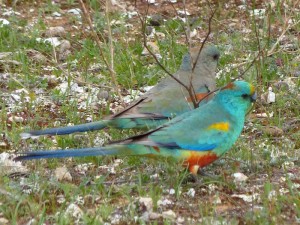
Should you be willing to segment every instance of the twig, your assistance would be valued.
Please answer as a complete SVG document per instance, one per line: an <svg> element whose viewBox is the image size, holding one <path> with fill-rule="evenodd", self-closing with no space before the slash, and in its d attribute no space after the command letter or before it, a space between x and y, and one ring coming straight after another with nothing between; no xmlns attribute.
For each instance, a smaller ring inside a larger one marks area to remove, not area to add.
<svg viewBox="0 0 300 225"><path fill-rule="evenodd" d="M114 50L112 40L112 36L110 24L109 11L109 1L111 0L106 0L106 5L105 9L106 14L106 18L108 26L107 25L108 31L109 42L110 56L110 62L111 70L114 71ZM113 81L114 82L116 86L117 84L117 82L115 76L115 72L113 77L112 75Z"/></svg>
<svg viewBox="0 0 300 225"><path fill-rule="evenodd" d="M140 20L142 25L143 37L143 44L146 49L147 49L150 54L154 59L159 66L170 76L180 84L188 90L189 88L177 78L164 67L160 62L156 56L152 51L147 44L147 41L145 29L146 27L144 21L139 14L139 18Z"/></svg>
<svg viewBox="0 0 300 225"><path fill-rule="evenodd" d="M113 69L112 65L110 65L105 57L104 53L102 50L102 44L95 30L94 30L92 22L89 14L82 0L79 0L80 3L83 10L83 13L90 27L91 31L91 33L98 46L102 59L107 67L109 71L114 85L117 93L121 100L122 97L118 87L118 84L116 78L116 74L114 70ZM110 24L107 25L110 26ZM113 57L112 55L111 57Z"/></svg>
<svg viewBox="0 0 300 225"><path fill-rule="evenodd" d="M274 54L274 51L277 46L279 43L283 38L286 32L293 27L299 23L300 23L300 20L295 23L291 25L288 25L283 31L277 40L269 51L268 50L267 56L272 56L270 55Z"/></svg>

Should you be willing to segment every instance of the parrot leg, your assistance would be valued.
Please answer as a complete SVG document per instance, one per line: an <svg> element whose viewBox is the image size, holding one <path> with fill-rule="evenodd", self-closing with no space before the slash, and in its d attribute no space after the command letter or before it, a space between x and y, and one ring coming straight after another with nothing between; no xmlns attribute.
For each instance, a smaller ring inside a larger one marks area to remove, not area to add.
<svg viewBox="0 0 300 225"><path fill-rule="evenodd" d="M213 179L217 179L217 176L211 174L206 172L201 168L199 168L197 172L197 174L203 177L205 177Z"/></svg>

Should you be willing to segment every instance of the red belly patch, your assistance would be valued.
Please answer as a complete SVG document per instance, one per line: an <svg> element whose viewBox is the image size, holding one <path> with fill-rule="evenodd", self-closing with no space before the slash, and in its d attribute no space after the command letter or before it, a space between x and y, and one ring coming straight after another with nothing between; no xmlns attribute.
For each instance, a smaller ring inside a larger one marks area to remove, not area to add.
<svg viewBox="0 0 300 225"><path fill-rule="evenodd" d="M196 166L199 168L204 167L218 159L218 157L215 153L208 151L210 152L205 152L189 151L189 155L183 164L188 167L191 172L194 171L194 168L192 167Z"/></svg>

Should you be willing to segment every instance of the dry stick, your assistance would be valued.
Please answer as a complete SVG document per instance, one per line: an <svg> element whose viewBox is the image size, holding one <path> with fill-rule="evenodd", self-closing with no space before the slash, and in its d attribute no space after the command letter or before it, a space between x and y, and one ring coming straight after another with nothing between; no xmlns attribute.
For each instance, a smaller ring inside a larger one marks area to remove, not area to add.
<svg viewBox="0 0 300 225"><path fill-rule="evenodd" d="M258 57L259 61L257 63L257 83L261 85L262 85L262 81L263 77L262 79L261 67L263 63L264 55L263 57L263 51L261 49L261 43L259 37L259 33L257 32L259 32L257 28L257 24L255 22L255 16L254 19L254 27L255 35L258 47L258 51L262 53L262 54L259 54L259 59Z"/></svg>
<svg viewBox="0 0 300 225"><path fill-rule="evenodd" d="M197 56L196 61L193 66L192 71L194 71L197 62L201 52L204 46L204 45L208 39L209 36L211 32L211 25L213 17L217 10L216 8L212 13L209 19L208 24L208 30L207 34L204 39L200 48ZM197 99L196 97L197 104L196 107L199 107L199 105L202 99L198 100ZM210 94L206 95L207 96L211 95ZM210 92L212 91L210 90L209 90Z"/></svg>
<svg viewBox="0 0 300 225"><path fill-rule="evenodd" d="M191 44L190 31L190 27L188 22L189 22L188 20L186 7L185 0L183 2L183 3L185 15L185 19L186 25L185 27L181 22L180 24L183 29L184 31L185 29L184 35L185 33L186 42L188 45L189 50L191 50ZM193 69L191 73L192 75L190 79L189 89L191 90L192 94L190 97L193 103L195 102L197 105L197 102L196 93L192 84L193 74ZM179 17L179 15L173 4L171 4L171 5L174 10L175 14ZM195 62L193 62L193 58L191 57L193 68L197 61ZM194 103L194 108L196 108L195 104ZM205 42L201 43L204 44ZM186 96L185 99L187 100ZM184 95L183 92L182 94ZM201 52L200 50L199 52ZM192 108L191 109L192 111Z"/></svg>
<svg viewBox="0 0 300 225"><path fill-rule="evenodd" d="M288 25L286 28L279 37L272 47L268 52L267 56L272 56L270 55L274 54L274 51L277 46L279 43L283 38L283 37L287 31L299 23L300 23L300 20L295 23L291 25Z"/></svg>
<svg viewBox="0 0 300 225"><path fill-rule="evenodd" d="M300 20L295 23L291 25L287 25L289 26L284 30L283 30L281 34L277 40L273 45L271 49L267 52L267 55L268 57L273 55L274 54L278 53L280 51L275 51L276 48L279 43L282 39L285 34L289 29L293 27L299 23L300 23ZM249 62L244 62L240 63L233 67L233 69L238 68L243 65L247 64ZM255 58L256 61L258 55ZM267 44L266 46L262 49L266 48ZM253 65L253 61L252 64L250 65ZM240 77L239 75L238 78Z"/></svg>
<svg viewBox="0 0 300 225"><path fill-rule="evenodd" d="M289 29L293 27L299 23L300 23L300 21L297 21L296 23L289 25L283 31L277 40L272 47L267 53L267 55L268 57L278 52L279 51L275 51L275 49L279 43L282 39L285 34ZM258 53L247 68L238 76L230 81L233 82L238 79L243 77L245 74L253 65L261 55L262 53L262 51L259 51ZM205 99L210 95L215 92L219 90L219 88L213 91L212 91L202 99L201 99L199 103ZM237 68L247 63L248 62L243 62L234 67L235 68ZM261 49L265 49L267 47L267 43L266 45Z"/></svg>
<svg viewBox="0 0 300 225"><path fill-rule="evenodd" d="M194 106L195 108L199 107L201 100L198 101L197 97L196 99L196 92L193 86L192 82L194 69L195 69L198 59L205 44L211 32L211 25L212 19L217 9L215 9L209 19L209 30L203 41L201 45L197 56L195 61L195 63L191 57L193 66L192 69L192 75L190 81L190 86L189 88L193 94L190 96L193 102L193 103L196 102L196 106L195 103ZM187 29L188 28L185 33L186 41L189 46L189 49L191 49L190 32L190 27L188 23ZM184 6L185 16L186 21L188 21L185 4L185 0L183 2ZM177 16L179 16L173 4L171 4ZM182 26L184 30L185 28L181 23L181 27ZM208 3L211 10L212 10L210 6L209 1Z"/></svg>
<svg viewBox="0 0 300 225"><path fill-rule="evenodd" d="M184 31L185 29L184 35L185 33L186 43L188 44L188 48L190 51L192 47L191 46L190 28L189 21L187 15L187 11L185 5L186 7L186 1L184 0L183 3L185 15L185 21L186 25L184 26L181 22L180 24L183 29ZM192 84L193 74L193 70L191 71L192 75L190 79L190 83L189 88L193 93L190 97L192 101L193 102L197 103L196 94L194 88ZM174 10L175 14L179 17L179 15L176 9L172 3L171 5ZM191 56L192 62L193 67L196 63L197 62L193 62L193 60ZM196 108L195 104L194 103L194 108ZM187 101L187 98L186 99Z"/></svg>
<svg viewBox="0 0 300 225"><path fill-rule="evenodd" d="M183 83L172 74L168 71L166 69L159 61L156 56L152 51L147 45L146 37L145 33L145 29L146 27L144 21L139 14L139 18L140 20L142 25L143 35L143 42L144 46L155 60L158 65L170 76L180 84L187 90L195 108L197 108L199 105L201 101L198 102L197 100L195 91L192 84L192 78L190 81L190 87L189 87ZM208 38L211 32L211 22L216 10L214 10L210 18L209 19L209 30L201 46L199 51L195 62L193 62L193 66L192 71L193 72L196 66L197 61L204 46L204 45ZM146 15L148 14L149 4L146 10Z"/></svg>
<svg viewBox="0 0 300 225"><path fill-rule="evenodd" d="M191 48L190 43L190 39L188 35L188 33L189 31L185 32L184 31L186 42L189 46L189 50ZM172 3L171 5L177 17L180 17L176 9ZM180 23L181 28L184 30L186 30L186 26L183 25L183 23ZM185 13L185 18L187 22L187 16ZM186 9L185 12L186 14ZM189 25L188 28L189 30Z"/></svg>
<svg viewBox="0 0 300 225"><path fill-rule="evenodd" d="M148 46L147 43L146 33L145 30L146 28L144 20L142 19L140 15L139 14L139 18L140 20L142 25L143 37L143 44L146 49L147 49L150 54L154 59L159 66L170 76L186 89L188 91L189 95L192 99L192 101L195 108L196 106L196 102L194 101L194 97L192 92L190 88L182 82L167 70L159 61L156 56ZM147 7L146 15L147 15L148 9ZM149 4L148 5L149 7Z"/></svg>
<svg viewBox="0 0 300 225"><path fill-rule="evenodd" d="M118 88L118 84L116 79L116 75L115 71L114 71L112 66L108 63L107 59L106 59L101 47L102 44L98 36L93 27L93 25L91 19L87 10L85 6L85 5L82 0L79 0L80 3L83 10L83 13L89 25L91 30L91 34L93 35L94 39L96 42L98 46L102 59L107 67L109 71L114 85L116 89L118 95L121 100L122 98L122 97L120 93ZM110 26L110 24L107 25ZM113 57L112 55L111 57Z"/></svg>
<svg viewBox="0 0 300 225"><path fill-rule="evenodd" d="M109 13L109 1L111 0L106 0L106 5L105 10L106 14L106 18L108 26L107 25L108 29L109 42L110 56L110 60L111 60L110 62L111 70L114 71L114 52L112 40L112 36L110 24ZM113 77L113 79L116 86L117 84L117 82L115 77ZM115 76L115 73L114 74Z"/></svg>
<svg viewBox="0 0 300 225"><path fill-rule="evenodd" d="M238 79L243 77L245 74L253 65L260 56L260 54L263 52L259 52L255 57L247 68L238 76L230 81L231 82L233 82ZM199 103L208 97L212 94L216 92L221 89L223 88L218 88L210 92L199 101Z"/></svg>

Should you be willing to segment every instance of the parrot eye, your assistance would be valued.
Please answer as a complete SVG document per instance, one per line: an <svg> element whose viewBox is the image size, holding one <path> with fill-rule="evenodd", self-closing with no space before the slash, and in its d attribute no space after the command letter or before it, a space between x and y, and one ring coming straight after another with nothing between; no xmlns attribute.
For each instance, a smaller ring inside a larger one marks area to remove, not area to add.
<svg viewBox="0 0 300 225"><path fill-rule="evenodd" d="M248 99L249 97L249 95L247 94L242 94L242 98L244 99Z"/></svg>
<svg viewBox="0 0 300 225"><path fill-rule="evenodd" d="M215 54L214 56L213 54L213 59L216 60L220 59L219 58L219 54Z"/></svg>

